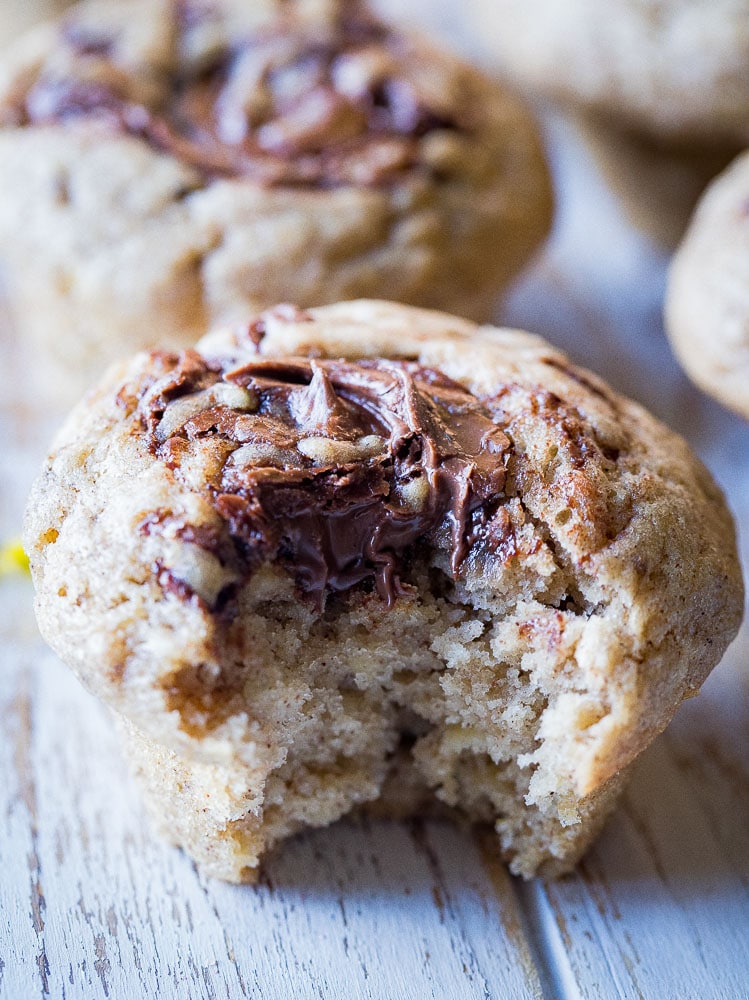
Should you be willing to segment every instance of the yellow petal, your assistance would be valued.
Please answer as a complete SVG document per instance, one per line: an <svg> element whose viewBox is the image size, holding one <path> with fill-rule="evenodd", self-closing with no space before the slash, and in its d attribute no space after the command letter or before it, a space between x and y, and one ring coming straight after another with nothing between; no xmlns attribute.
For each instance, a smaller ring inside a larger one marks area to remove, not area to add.
<svg viewBox="0 0 749 1000"><path fill-rule="evenodd" d="M13 539L0 546L0 579L15 574L29 574L29 561L27 556L19 539Z"/></svg>

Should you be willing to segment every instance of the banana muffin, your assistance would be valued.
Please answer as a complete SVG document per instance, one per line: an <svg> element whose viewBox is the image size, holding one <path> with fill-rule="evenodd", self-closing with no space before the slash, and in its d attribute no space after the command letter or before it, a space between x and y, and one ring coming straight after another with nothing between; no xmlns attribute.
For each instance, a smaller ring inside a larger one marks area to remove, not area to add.
<svg viewBox="0 0 749 1000"><path fill-rule="evenodd" d="M573 113L577 129L596 159L630 221L664 246L676 246L699 196L709 181L749 142L749 0L608 0L469 0L462 7L468 44L518 89L555 102ZM431 27L450 0L417 0ZM393 0L380 0L388 8L397 6Z"/></svg>
<svg viewBox="0 0 749 1000"><path fill-rule="evenodd" d="M705 391L749 420L749 153L743 153L706 191L671 265L665 308L666 327L675 354L692 380Z"/></svg>
<svg viewBox="0 0 749 1000"><path fill-rule="evenodd" d="M731 518L711 477L678 436L536 337L394 304L360 301L307 310L278 306L239 328L211 333L194 350L145 352L113 368L64 424L29 501L25 534L43 635L86 684L117 712L158 826L208 873L231 881L253 880L266 850L303 827L325 825L382 798L399 815L433 801L496 829L498 851L524 876L561 873L573 865L609 813L630 762L668 722L682 699L696 692L738 629L743 603Z"/></svg>
<svg viewBox="0 0 749 1000"><path fill-rule="evenodd" d="M468 0L464 11L474 39L515 84L579 109L586 108L626 127L637 128L659 138L734 143L749 138L749 79L745 70L749 59L749 0L715 0L705 3L687 0L557 0Z"/></svg>
<svg viewBox="0 0 749 1000"><path fill-rule="evenodd" d="M18 332L34 360L29 367L48 401L72 401L107 362L155 342L188 347L213 323L231 322L287 298L308 305L371 294L488 318L499 291L518 271L548 230L551 212L549 177L534 123L520 103L487 77L426 42L387 27L358 4L337 0L91 0L26 37L6 56L0 72L0 254Z"/></svg>

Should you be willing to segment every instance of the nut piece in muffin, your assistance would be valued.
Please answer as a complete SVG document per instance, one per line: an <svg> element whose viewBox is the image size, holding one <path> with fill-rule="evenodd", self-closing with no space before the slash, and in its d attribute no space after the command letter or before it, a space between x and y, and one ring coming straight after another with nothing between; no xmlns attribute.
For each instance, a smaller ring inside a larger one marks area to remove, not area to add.
<svg viewBox="0 0 749 1000"><path fill-rule="evenodd" d="M157 822L209 874L235 881L254 879L265 851L303 827L324 825L380 799L399 815L432 800L497 829L498 849L520 875L557 874L572 867L612 807L628 765L670 719L682 699L697 690L738 629L743 595L730 514L710 476L677 435L534 336L388 303L362 301L306 310L277 306L238 330L210 334L193 351L143 353L114 369L68 418L29 500L25 538L37 591L37 614L44 636L87 685L118 713Z"/></svg>
<svg viewBox="0 0 749 1000"><path fill-rule="evenodd" d="M699 204L689 228L673 260L670 270L665 309L666 327L675 354L692 380L705 391L749 420L749 153L744 153L708 188Z"/></svg>
<svg viewBox="0 0 749 1000"><path fill-rule="evenodd" d="M359 5L337 0L91 0L23 40L0 69L0 253L19 331L34 355L33 373L49 397L73 401L106 363L155 342L188 347L213 323L232 322L287 298L308 305L371 294L487 318L499 291L522 266L549 228L551 207L549 179L535 125L519 101L475 69L420 39L385 26Z"/></svg>

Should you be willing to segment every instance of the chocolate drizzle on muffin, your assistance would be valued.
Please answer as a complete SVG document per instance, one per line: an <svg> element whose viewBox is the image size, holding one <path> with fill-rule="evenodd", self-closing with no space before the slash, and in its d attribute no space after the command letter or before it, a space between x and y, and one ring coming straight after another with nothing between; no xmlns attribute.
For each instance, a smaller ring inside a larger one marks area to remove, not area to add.
<svg viewBox="0 0 749 1000"><path fill-rule="evenodd" d="M346 591L360 584L372 584L389 605L403 592L402 566L418 542L436 543L448 551L451 569L456 574L474 544L496 545L510 441L472 394L440 372L406 361L361 360L257 359L228 371L193 352L161 358L168 371L145 391L138 404L152 451L179 476L192 444L208 440L221 458L207 487L213 506L226 522L245 572L251 572L267 561L277 562L293 574L302 592L321 604L326 593Z"/></svg>
<svg viewBox="0 0 749 1000"><path fill-rule="evenodd" d="M419 139L435 131L471 131L466 103L431 91L428 75L419 71L418 60L408 41L379 22L358 5L342 4L329 19L308 19L291 4L281 5L275 21L232 43L226 41L197 60L191 56L191 35L205 28L216 14L209 5L172 4L174 61L151 81L134 81L132 72L118 64L114 39L78 23L74 13L62 29L62 38L76 58L43 68L3 117L22 127L94 119L101 127L130 133L191 166L205 176L244 176L265 184L326 187L387 184L408 170L433 170L421 156Z"/></svg>

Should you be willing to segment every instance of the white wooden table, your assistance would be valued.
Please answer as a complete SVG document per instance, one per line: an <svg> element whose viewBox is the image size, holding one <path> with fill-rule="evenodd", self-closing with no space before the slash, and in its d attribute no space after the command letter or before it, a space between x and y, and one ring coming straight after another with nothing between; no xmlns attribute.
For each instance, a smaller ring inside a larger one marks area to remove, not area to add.
<svg viewBox="0 0 749 1000"><path fill-rule="evenodd" d="M0 585L0 998L118 998L408 998L646 998L650 1000L738 1000L749 997L749 631L746 627L699 697L683 706L671 728L641 759L623 803L577 874L553 885L511 880L488 849L464 830L438 823L341 825L296 839L269 863L260 886L236 888L201 880L186 857L153 838L123 765L110 719L43 645L33 623L30 585L18 577ZM749 567L749 427L697 393L677 370L665 342L659 315L667 259L626 225L588 160L558 122L549 122L549 138L562 197L556 231L546 251L506 303L500 318L545 334L687 435L727 491L743 532L744 565ZM39 444L27 439L5 381L0 416L0 536L17 533L26 487L36 466Z"/></svg>

